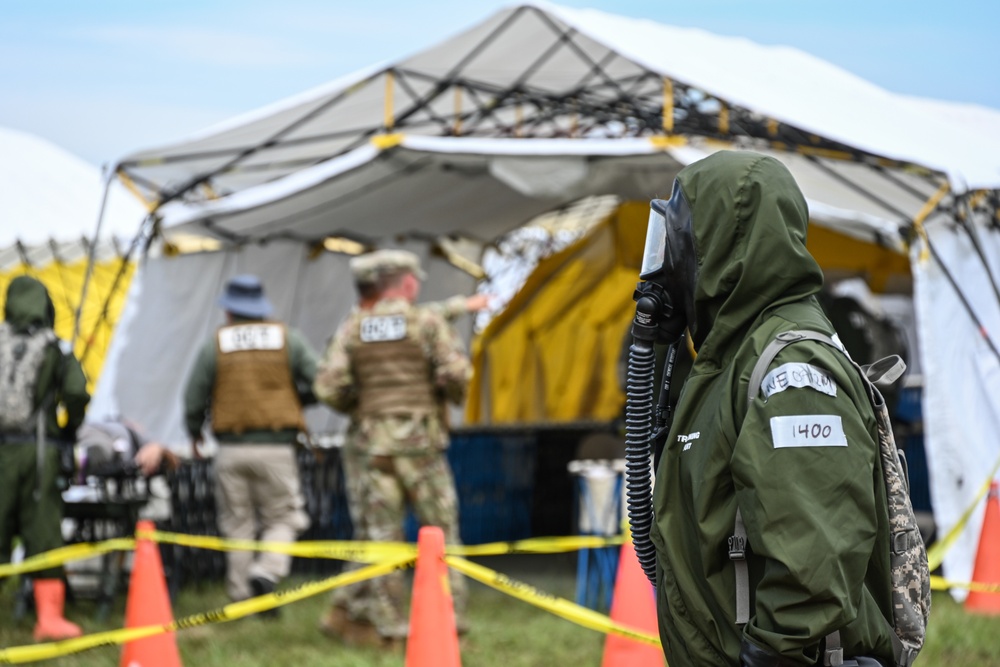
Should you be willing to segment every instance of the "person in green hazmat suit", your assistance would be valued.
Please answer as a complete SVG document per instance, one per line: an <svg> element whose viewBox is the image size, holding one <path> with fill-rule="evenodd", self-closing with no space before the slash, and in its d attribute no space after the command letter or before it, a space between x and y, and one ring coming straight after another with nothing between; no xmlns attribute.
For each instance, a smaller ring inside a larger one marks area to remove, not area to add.
<svg viewBox="0 0 1000 667"><path fill-rule="evenodd" d="M656 471L650 537L655 548L655 576L660 635L670 667L786 667L830 664L895 665L891 640L892 588L889 576L889 531L875 417L861 378L843 352L811 340L785 347L769 367L759 398L747 403L750 375L764 348L782 331L804 329L836 336L816 298L824 282L822 271L806 248L807 204L791 174L778 160L755 153L722 151L685 168L677 175L670 202L661 202L660 229L648 231L643 276L674 258L664 282L682 319L677 334L686 326L698 355L681 391ZM736 560L745 560L749 585L741 587L749 599L740 613ZM733 526L738 508L745 526L745 543ZM833 633L839 633L840 650L827 650Z"/></svg>
<svg viewBox="0 0 1000 667"><path fill-rule="evenodd" d="M44 284L29 276L19 276L11 281L7 289L3 320L0 324L0 562L9 562L14 536L20 538L28 558L61 546L62 501L59 483L60 461L59 444L73 442L89 401L85 377L80 365L66 344L61 344L52 331L56 312ZM81 636L81 629L64 618L65 585L61 566L31 573L37 616L34 637L37 641L58 640ZM65 410L65 421L60 425L57 412Z"/></svg>

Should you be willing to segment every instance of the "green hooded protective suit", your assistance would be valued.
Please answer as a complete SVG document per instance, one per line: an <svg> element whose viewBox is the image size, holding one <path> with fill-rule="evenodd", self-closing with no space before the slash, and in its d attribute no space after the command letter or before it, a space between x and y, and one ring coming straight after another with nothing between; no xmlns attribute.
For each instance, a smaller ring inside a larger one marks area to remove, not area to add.
<svg viewBox="0 0 1000 667"><path fill-rule="evenodd" d="M35 432L30 433L0 433L0 562L9 561L14 536L19 536L25 547L25 556L29 557L62 546L60 523L62 517L62 500L58 484L59 460L57 447L49 446L45 451L45 458L39 466ZM45 405L47 426L46 437L50 445L58 441L73 443L78 426L82 423L89 397L86 387L86 379L76 358L54 343L47 347L35 381L32 402L35 407ZM40 329L51 329L54 321L54 308L45 286L33 277L19 276L9 283L4 308L4 322L19 333ZM34 573L33 578L47 579L61 576L61 567ZM65 421L61 426L56 416L60 408L65 409Z"/></svg>
<svg viewBox="0 0 1000 667"><path fill-rule="evenodd" d="M822 659L823 637L839 630L845 656L868 656L892 664L888 619L892 618L886 498L881 475L876 421L860 377L844 355L828 346L806 340L781 350L763 384L771 387L747 405L749 377L762 350L781 332L800 328L835 335L816 298L823 281L821 270L805 248L808 207L792 176L778 160L747 152L722 152L684 168L676 178L690 207L698 273L694 288L694 321L689 323L698 356L681 393L655 479L653 540L657 553L657 602L661 637L670 667L738 666L743 638L775 657L774 665L813 665ZM735 568L728 551L738 507L747 530L750 594L749 623L736 624Z"/></svg>

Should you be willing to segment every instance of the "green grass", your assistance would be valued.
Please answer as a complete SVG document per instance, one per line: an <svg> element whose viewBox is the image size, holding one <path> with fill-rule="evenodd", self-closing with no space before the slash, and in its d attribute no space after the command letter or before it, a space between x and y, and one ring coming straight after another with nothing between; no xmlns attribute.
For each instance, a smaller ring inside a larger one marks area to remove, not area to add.
<svg viewBox="0 0 1000 667"><path fill-rule="evenodd" d="M250 618L182 631L176 636L185 667L260 667L276 665L358 667L402 667L405 657L362 648L352 648L322 636L316 629L317 621L327 604L325 595L283 607L281 619L271 622ZM467 667L538 667L547 666L599 667L605 637L471 581L469 615L473 630L461 640L462 663ZM969 615L947 595L936 594L927 644L918 661L917 666L1000 667L1000 618ZM574 594L573 561L566 557L526 556L509 559L478 559L481 563L557 595L572 599ZM8 580L0 593L0 647L31 644L31 621L13 622L11 618L14 592L13 582ZM228 602L220 584L183 590L173 608L177 617L218 608ZM82 625L87 633L120 627L125 600L120 600L107 624L94 621L94 604L82 600L68 609L68 617ZM92 667L118 664L121 648L97 649L45 663L58 667Z"/></svg>

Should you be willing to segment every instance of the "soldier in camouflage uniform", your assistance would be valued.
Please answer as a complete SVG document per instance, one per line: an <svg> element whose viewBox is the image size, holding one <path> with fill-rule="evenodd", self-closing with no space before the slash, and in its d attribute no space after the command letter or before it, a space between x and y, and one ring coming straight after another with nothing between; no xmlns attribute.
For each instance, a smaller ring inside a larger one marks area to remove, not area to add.
<svg viewBox="0 0 1000 667"><path fill-rule="evenodd" d="M369 539L366 524L365 508L362 499L365 490L362 472L365 456L353 422L345 434L345 441L340 450L341 466L346 487L346 497L355 540L364 541ZM470 296L457 295L443 301L420 304L416 308L425 308L435 312L449 322L453 322L462 315L483 310L488 307L490 297L483 293ZM349 616L356 618L368 618L367 608L373 596L367 581L336 589L332 596L332 606L347 611ZM360 282L356 284L360 294L374 288L374 284ZM328 618L324 618L319 629L332 634ZM346 571L360 567L359 563L348 563ZM368 635L376 643L381 643L379 637Z"/></svg>
<svg viewBox="0 0 1000 667"><path fill-rule="evenodd" d="M338 410L351 415L345 464L348 478L358 480L348 488L363 537L377 541L401 541L406 502L410 503L422 525L441 526L449 543L459 543L456 489L445 455L448 439L445 411L447 402L462 402L472 370L460 339L445 318L441 308L414 307L423 274L415 254L386 249L353 259L350 265L360 292L360 304L338 329L321 364L314 387L317 397ZM348 635L349 626L371 626L384 646L406 637L408 630L402 605L402 584L400 574L375 579L347 600L340 596L320 627L330 633ZM457 614L465 605L466 589L460 574L450 577Z"/></svg>
<svg viewBox="0 0 1000 667"><path fill-rule="evenodd" d="M54 306L45 287L33 277L21 276L10 282L4 308L4 320L0 325L0 562L9 562L13 536L20 536L27 558L63 545L61 532L62 506L59 484L59 442L72 444L89 400L85 377L79 363L67 346L58 341L52 329L55 318ZM34 637L39 641L65 639L81 635L80 628L63 617L65 594L62 567L32 573L37 616ZM61 426L56 413L59 407L65 409L66 422ZM43 438L37 437L39 423L43 430Z"/></svg>

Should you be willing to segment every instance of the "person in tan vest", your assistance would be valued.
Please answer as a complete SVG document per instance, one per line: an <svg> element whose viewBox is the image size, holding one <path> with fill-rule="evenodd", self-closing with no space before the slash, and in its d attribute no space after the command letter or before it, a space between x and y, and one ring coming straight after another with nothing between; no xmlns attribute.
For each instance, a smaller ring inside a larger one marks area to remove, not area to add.
<svg viewBox="0 0 1000 667"><path fill-rule="evenodd" d="M462 402L472 370L460 337L446 320L449 307L414 306L424 275L415 254L399 250L381 250L351 259L351 268L359 293L359 304L338 329L321 364L314 387L318 399L351 416L348 438L356 482L348 486L355 512L363 518L363 534L373 541L402 541L405 506L411 505L421 524L441 526L449 543L459 543L457 495L445 452L449 442L445 406ZM372 580L355 595L335 602L319 624L322 631L354 643L369 643L392 649L409 634L403 607L402 582L397 574ZM462 613L467 595L464 581L460 575L450 578L460 630L465 629ZM463 307L472 311L486 305L476 300Z"/></svg>
<svg viewBox="0 0 1000 667"><path fill-rule="evenodd" d="M226 313L226 322L201 349L185 390L185 421L196 454L206 416L219 446L215 459L215 484L218 526L222 535L229 538L291 543L309 524L300 488L295 446L305 427L302 406L315 401L311 387L316 375L317 357L300 333L269 318L273 309L257 276L242 275L231 278L218 302ZM271 553L227 552L227 592L234 601L274 591L276 584L290 572L291 556Z"/></svg>

